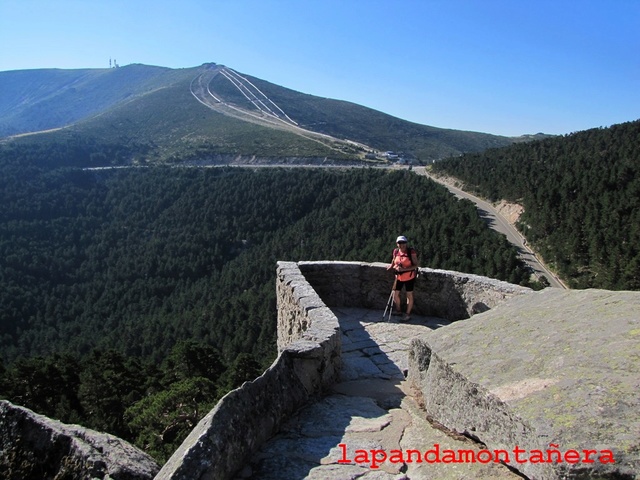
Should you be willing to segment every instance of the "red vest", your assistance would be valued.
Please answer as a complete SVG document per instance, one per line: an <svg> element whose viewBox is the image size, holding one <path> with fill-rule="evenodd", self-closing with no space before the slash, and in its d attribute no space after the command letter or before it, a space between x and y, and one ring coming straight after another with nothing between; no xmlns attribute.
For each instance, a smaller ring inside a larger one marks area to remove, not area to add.
<svg viewBox="0 0 640 480"><path fill-rule="evenodd" d="M395 268L401 267L402 268L409 268L414 265L410 256L417 251L411 247L407 247L405 254L398 248L394 249L393 254L393 258L392 263ZM397 279L401 281L407 281L412 279L416 277L416 269L404 272L397 275Z"/></svg>

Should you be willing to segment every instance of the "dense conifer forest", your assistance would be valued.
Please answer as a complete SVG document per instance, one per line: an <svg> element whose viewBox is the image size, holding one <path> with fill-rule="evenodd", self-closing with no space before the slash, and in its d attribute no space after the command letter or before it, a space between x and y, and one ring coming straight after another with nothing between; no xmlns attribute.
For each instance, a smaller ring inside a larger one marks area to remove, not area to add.
<svg viewBox="0 0 640 480"><path fill-rule="evenodd" d="M435 163L433 170L460 178L471 189L492 200L505 199L523 204L525 211L520 220L519 227L529 241L573 288L640 289L640 120L604 128L588 130L561 137L487 151L481 154L469 154Z"/></svg>
<svg viewBox="0 0 640 480"><path fill-rule="evenodd" d="M388 261L396 235L405 233L419 252L421 265L481 274L525 285L529 275L504 237L489 230L469 201L458 201L443 188L411 172L368 169L278 169L151 167L93 170L49 165L78 165L80 161L56 162L26 148L0 147L1 210L0 215L0 396L62 421L78 423L131 440L163 462L222 394L259 374L275 357L275 265L278 260L337 260Z"/></svg>

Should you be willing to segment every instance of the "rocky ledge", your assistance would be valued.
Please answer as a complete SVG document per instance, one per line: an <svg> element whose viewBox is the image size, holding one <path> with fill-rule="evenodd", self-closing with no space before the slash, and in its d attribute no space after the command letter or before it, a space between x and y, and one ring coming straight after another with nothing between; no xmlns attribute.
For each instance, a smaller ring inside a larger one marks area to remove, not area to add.
<svg viewBox="0 0 640 480"><path fill-rule="evenodd" d="M82 480L87 479L142 480L152 479L160 469L157 463L149 456L128 443L111 435L94 431L73 425L66 425L5 401L0 401L0 470L2 478L12 480L37 479L65 479Z"/></svg>
<svg viewBox="0 0 640 480"><path fill-rule="evenodd" d="M597 290L573 291L547 289L530 295L515 297L489 311L431 332L413 341L410 356L410 380L420 389L426 411L436 421L453 431L461 433L486 445L485 460L498 458L528 477L537 479L594 478L637 479L640 471L640 306L640 292L617 292Z"/></svg>

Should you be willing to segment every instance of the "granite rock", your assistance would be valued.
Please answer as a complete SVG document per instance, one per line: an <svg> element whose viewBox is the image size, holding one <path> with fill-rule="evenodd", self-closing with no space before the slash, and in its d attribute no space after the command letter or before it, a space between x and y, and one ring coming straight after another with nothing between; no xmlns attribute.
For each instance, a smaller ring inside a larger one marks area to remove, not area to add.
<svg viewBox="0 0 640 480"><path fill-rule="evenodd" d="M111 435L94 431L75 425L67 425L35 413L28 409L14 405L6 401L0 401L0 470L2 478L14 480L35 479L71 479L140 480L153 479L160 467L150 456L124 441Z"/></svg>
<svg viewBox="0 0 640 480"><path fill-rule="evenodd" d="M509 464L531 478L541 479L572 478L637 478L640 471L640 319L640 293L596 290L571 291L548 289L533 294L516 297L484 313L433 331L413 341L410 359L410 378L422 392L426 411L446 427L483 442L490 448L504 449L510 452L517 446L531 452L538 449L555 462L517 462L512 454ZM577 449L581 460L576 463L565 461L564 454ZM546 450L558 450L563 456L563 461L555 463L556 455L550 457ZM586 450L594 450L588 457L593 463L584 462ZM616 463L608 462L609 450Z"/></svg>

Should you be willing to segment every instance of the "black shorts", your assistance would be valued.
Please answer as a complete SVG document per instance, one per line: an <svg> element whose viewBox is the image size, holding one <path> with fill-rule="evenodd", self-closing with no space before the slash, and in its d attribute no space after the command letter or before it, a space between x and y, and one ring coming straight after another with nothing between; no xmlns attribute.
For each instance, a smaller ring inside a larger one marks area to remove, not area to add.
<svg viewBox="0 0 640 480"><path fill-rule="evenodd" d="M407 281L403 281L397 280L396 283L395 290L400 290L404 287L406 288L406 292L411 292L414 290L414 286L416 278L415 277Z"/></svg>

